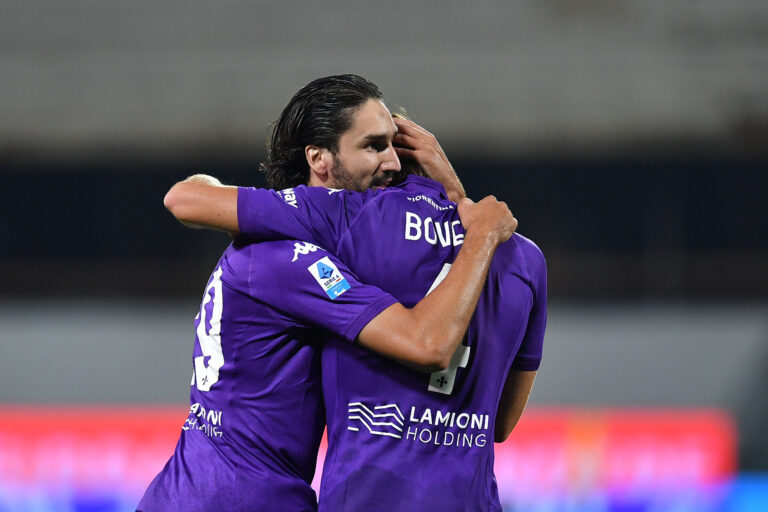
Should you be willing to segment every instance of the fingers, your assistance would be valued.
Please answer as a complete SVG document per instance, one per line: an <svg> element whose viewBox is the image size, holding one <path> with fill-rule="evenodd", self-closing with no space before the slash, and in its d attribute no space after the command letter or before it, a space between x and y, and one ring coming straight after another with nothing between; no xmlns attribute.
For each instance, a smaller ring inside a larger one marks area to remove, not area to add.
<svg viewBox="0 0 768 512"><path fill-rule="evenodd" d="M420 140L413 136L402 132L398 132L393 139L393 143L403 146L413 148L418 144Z"/></svg>
<svg viewBox="0 0 768 512"><path fill-rule="evenodd" d="M420 134L430 137L434 137L435 136L419 125L410 120L403 119L399 118L392 118L398 129L401 133L407 133L413 136Z"/></svg>
<svg viewBox="0 0 768 512"><path fill-rule="evenodd" d="M477 203L473 203L468 197L458 201L458 211L462 224L468 231L472 229L485 230L496 235L498 244L507 240L516 232L518 224L517 220L509 209L507 203L499 200L495 196L491 195L485 197Z"/></svg>
<svg viewBox="0 0 768 512"><path fill-rule="evenodd" d="M412 159L417 160L415 153L416 153L416 150L410 148L400 147L394 147L395 152L397 153L398 157L403 157Z"/></svg>
<svg viewBox="0 0 768 512"><path fill-rule="evenodd" d="M479 202L479 204L483 204L496 203L498 202L497 198L493 195L489 195L485 197Z"/></svg>
<svg viewBox="0 0 768 512"><path fill-rule="evenodd" d="M404 139L402 143L413 146L418 143L427 146L432 147L438 151L442 151L434 135L421 127L410 121L394 118L394 120L398 128L398 132L395 137L395 142L398 142L398 136L402 136Z"/></svg>
<svg viewBox="0 0 768 512"><path fill-rule="evenodd" d="M466 198L461 199L457 205L457 209L462 225L466 228L468 224L468 217L472 214L471 210L475 204L471 199L464 197Z"/></svg>

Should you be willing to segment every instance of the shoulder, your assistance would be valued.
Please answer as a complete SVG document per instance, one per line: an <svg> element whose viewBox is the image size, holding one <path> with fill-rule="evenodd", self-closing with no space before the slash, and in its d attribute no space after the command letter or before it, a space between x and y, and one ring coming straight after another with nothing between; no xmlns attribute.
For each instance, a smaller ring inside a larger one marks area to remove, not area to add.
<svg viewBox="0 0 768 512"><path fill-rule="evenodd" d="M536 286L546 274L546 261L540 248L531 240L522 235L515 233L512 238L498 247L494 260L492 269L499 274L511 273Z"/></svg>
<svg viewBox="0 0 768 512"><path fill-rule="evenodd" d="M278 283L287 283L293 275L306 272L308 267L315 261L329 255L325 250L314 244L307 242L295 240L286 240L259 242L254 242L243 239L238 239L231 244L224 253L221 260L227 279L234 287L249 290L258 285L265 286Z"/></svg>
<svg viewBox="0 0 768 512"><path fill-rule="evenodd" d="M525 258L533 262L537 262L545 264L545 258L542 251L536 243L521 234L515 233L512 238L517 246L519 251L523 254Z"/></svg>
<svg viewBox="0 0 768 512"><path fill-rule="evenodd" d="M373 191L359 192L348 190L314 186L300 185L300 186L283 190L277 193L283 197L291 200L285 200L295 206L299 206L298 202L304 200L314 203L333 204L363 204L370 200L374 194Z"/></svg>
<svg viewBox="0 0 768 512"><path fill-rule="evenodd" d="M373 192L367 199L367 207L374 210L380 215L384 216L399 215L405 211L416 213L423 217L441 218L450 217L458 217L456 204L442 197L434 189L412 187L405 189L397 187L392 187L388 189Z"/></svg>

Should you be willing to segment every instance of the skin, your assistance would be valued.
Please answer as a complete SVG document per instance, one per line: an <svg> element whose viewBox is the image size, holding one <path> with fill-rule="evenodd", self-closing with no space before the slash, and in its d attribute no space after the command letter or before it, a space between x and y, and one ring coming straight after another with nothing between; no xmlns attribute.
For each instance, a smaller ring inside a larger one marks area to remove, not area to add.
<svg viewBox="0 0 768 512"><path fill-rule="evenodd" d="M447 368L454 353L461 341L476 307L496 247L511 237L518 224L505 204L490 196L477 203L465 198L458 205L459 214L466 231L464 243L446 278L436 289L411 309L397 303L384 310L364 327L358 337L359 344L369 349L413 368L430 373ZM174 216L186 225L203 228L211 227L237 233L237 188L221 186L213 177L196 175L172 188L166 196L165 205Z"/></svg>
<svg viewBox="0 0 768 512"><path fill-rule="evenodd" d="M353 122L350 128L339 137L338 152L334 155L329 149L311 145L305 146L305 155L310 168L310 179L307 185L349 189L361 192L370 188L387 186L391 180L391 174L400 170L401 166L393 144L393 140L398 130L387 107L379 99L369 99L353 113Z"/></svg>
<svg viewBox="0 0 768 512"><path fill-rule="evenodd" d="M355 112L352 127L339 138L339 150L335 155L326 148L308 145L304 152L311 170L308 185L362 191L372 187L387 186L391 173L401 170L398 156L416 160L430 177L443 183L450 199L459 203L459 213L467 231L465 243L446 279L431 294L410 310L399 304L393 305L371 321L360 333L359 342L370 349L419 370L430 372L445 368L461 340L476 305L490 262L490 257L501 239L472 235L472 206L490 208L491 202L474 204L462 202L466 195L463 186L434 135L411 121L392 117L381 100L369 100ZM173 186L164 199L165 205L175 217L188 227L215 229L237 233L237 187L223 186L217 179L203 175L195 175ZM499 406L494 437L497 443L508 437L521 416L527 402L536 373L511 370L506 380ZM491 213L478 211L480 216L489 215L476 226L482 230L492 230ZM476 279L468 285L467 293L462 295L461 290L474 269ZM403 147L394 148L394 142Z"/></svg>
<svg viewBox="0 0 768 512"><path fill-rule="evenodd" d="M215 229L237 233L239 230L237 220L237 187L223 185L215 178L203 175L195 175L173 186L166 196L165 205L177 219L189 227ZM425 371L435 371L428 368L441 368L446 364L443 356L454 344L433 350L435 346L432 341L426 341L431 349L419 344L421 340L395 350L387 355L386 348L381 349L377 347L378 340L385 339L390 326L406 326L411 324L402 322L400 318L392 318L389 313L400 314L399 310L390 311L387 309L367 325L360 337L360 342L369 348L386 356L394 358L404 364ZM531 391L536 372L510 370L504 386L498 409L494 438L496 442L502 442L507 439L522 415ZM449 282L447 277L426 299L431 297ZM431 329L425 324L421 324L420 331ZM470 246L465 245L458 257ZM413 329L411 325L403 330Z"/></svg>
<svg viewBox="0 0 768 512"><path fill-rule="evenodd" d="M467 196L463 186L445 154L434 135L412 121L401 117L393 117L393 121L398 128L398 132L392 141L399 146L394 149L400 158L407 158L418 162L430 178L441 183L445 187L448 198L452 201L457 203Z"/></svg>
<svg viewBox="0 0 768 512"><path fill-rule="evenodd" d="M504 204L489 196L476 204L467 198L459 204L459 213L466 230L465 241L445 280L433 291L412 308L407 308L400 304L395 304L386 309L364 327L359 335L359 342L363 346L407 365L431 372L447 368L468 327L486 280L493 254L499 243L511 237L517 224Z"/></svg>

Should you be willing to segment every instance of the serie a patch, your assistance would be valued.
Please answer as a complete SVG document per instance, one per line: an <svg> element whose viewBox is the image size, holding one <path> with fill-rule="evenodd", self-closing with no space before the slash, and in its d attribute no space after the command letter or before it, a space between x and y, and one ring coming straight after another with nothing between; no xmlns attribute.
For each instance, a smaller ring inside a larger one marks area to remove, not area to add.
<svg viewBox="0 0 768 512"><path fill-rule="evenodd" d="M317 261L307 268L321 287L332 300L334 300L351 287L348 282L328 256L326 256Z"/></svg>

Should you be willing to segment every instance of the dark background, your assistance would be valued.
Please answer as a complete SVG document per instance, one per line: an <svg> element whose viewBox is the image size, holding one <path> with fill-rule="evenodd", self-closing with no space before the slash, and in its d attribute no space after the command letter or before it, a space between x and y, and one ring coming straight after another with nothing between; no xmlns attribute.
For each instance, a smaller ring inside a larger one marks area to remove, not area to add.
<svg viewBox="0 0 768 512"><path fill-rule="evenodd" d="M185 230L163 209L162 198L172 184L193 173L208 172L231 184L261 185L258 163L263 157L266 128L297 89L316 77L355 71L379 84L390 107L405 106L413 119L435 133L474 199L492 193L508 202L520 222L519 231L538 243L548 259L550 305L544 358L530 407L609 408L714 408L729 413L738 428L741 469L768 470L768 446L763 428L768 419L768 206L768 3L756 0L669 2L665 0L627 1L455 2L394 0L380 5L343 0L326 5L290 0L279 2L136 1L0 2L0 404L185 404L188 394L194 318L205 282L228 239L225 234Z"/></svg>
<svg viewBox="0 0 768 512"><path fill-rule="evenodd" d="M715 298L751 299L768 296L768 209L765 198L768 187L767 159L755 156L704 157L693 155L673 156L574 157L555 161L538 158L487 159L480 155L460 155L453 162L472 198L494 194L507 201L520 222L519 231L536 240L548 257L551 296L555 299L670 298L710 299ZM239 159L213 153L197 160L177 159L155 163L127 158L67 163L29 163L20 159L3 164L4 187L0 190L4 213L0 226L0 264L4 277L1 293L16 296L171 296L195 292L220 251L220 234L185 231L163 210L162 197L172 184L201 169L229 184L265 186L258 167L261 155ZM199 279L189 279L192 271Z"/></svg>

